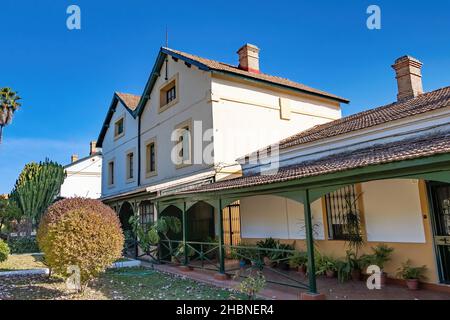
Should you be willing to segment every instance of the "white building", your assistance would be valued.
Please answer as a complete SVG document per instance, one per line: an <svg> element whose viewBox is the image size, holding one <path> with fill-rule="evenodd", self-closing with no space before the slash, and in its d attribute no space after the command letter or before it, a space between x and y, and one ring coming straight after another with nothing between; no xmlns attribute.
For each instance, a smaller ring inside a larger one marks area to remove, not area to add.
<svg viewBox="0 0 450 320"><path fill-rule="evenodd" d="M341 103L348 103L347 99L282 78L261 73L259 66L259 48L247 44L238 50L238 65L234 66L168 48L161 48L142 96L115 93L98 140L98 146L102 148L105 166L102 172L102 200L121 212L122 223L127 224L129 215L140 212L144 221L152 221L155 210L151 201L154 197L241 175L241 169L236 159L250 152L313 126L341 118ZM210 231L215 219L214 214L199 207L191 209L198 213L189 215Z"/></svg>
<svg viewBox="0 0 450 320"><path fill-rule="evenodd" d="M101 197L101 183L102 161L102 154L97 150L95 141L90 142L90 152L89 156L79 159L77 155L72 155L71 159L71 163L65 166L66 177L61 187L60 196L64 198L77 197L91 198L96 199Z"/></svg>

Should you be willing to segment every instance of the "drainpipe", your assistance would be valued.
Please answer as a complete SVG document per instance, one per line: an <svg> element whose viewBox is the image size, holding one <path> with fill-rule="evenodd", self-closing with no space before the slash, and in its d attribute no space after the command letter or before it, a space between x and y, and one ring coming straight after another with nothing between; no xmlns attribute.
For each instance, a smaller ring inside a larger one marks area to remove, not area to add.
<svg viewBox="0 0 450 320"><path fill-rule="evenodd" d="M141 134L140 136L141 130L141 115L138 115L138 144L137 148L138 160L138 170L137 175L138 173L137 180L137 186L139 187L141 184Z"/></svg>

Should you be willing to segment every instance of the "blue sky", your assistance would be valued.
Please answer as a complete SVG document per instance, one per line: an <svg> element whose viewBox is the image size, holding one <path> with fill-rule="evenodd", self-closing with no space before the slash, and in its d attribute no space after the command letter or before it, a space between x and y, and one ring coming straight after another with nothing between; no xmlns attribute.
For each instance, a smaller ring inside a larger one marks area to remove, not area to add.
<svg viewBox="0 0 450 320"><path fill-rule="evenodd" d="M96 139L114 91L141 94L159 48L164 43L166 25L169 31L169 46L178 49L214 59L235 64L237 60L236 50L247 41L261 47L260 61L262 72L281 76L349 98L352 103L343 107L344 115L392 102L397 94L393 70L389 67L397 57L409 53L424 62L423 75L424 87L426 91L450 85L450 1L444 1L341 1L191 1L157 1L134 0L127 1L57 0L2 0L1 11L2 48L0 52L0 86L10 86L21 93L23 106L16 114L13 123L4 130L4 142L0 147L0 193L8 193L25 163L49 158L64 164L68 162L72 153L87 156L90 140ZM366 29L366 9L371 3L381 7L382 30ZM71 3L81 7L81 30L67 30L66 25L66 9Z"/></svg>

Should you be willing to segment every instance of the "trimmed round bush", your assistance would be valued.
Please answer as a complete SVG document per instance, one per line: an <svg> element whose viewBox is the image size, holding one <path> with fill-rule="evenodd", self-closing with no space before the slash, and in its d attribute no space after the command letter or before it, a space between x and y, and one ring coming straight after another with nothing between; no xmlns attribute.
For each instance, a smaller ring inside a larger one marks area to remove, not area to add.
<svg viewBox="0 0 450 320"><path fill-rule="evenodd" d="M10 250L7 244L7 243L0 239L0 262L3 262L7 260L10 253Z"/></svg>
<svg viewBox="0 0 450 320"><path fill-rule="evenodd" d="M87 285L88 281L100 274L115 261L121 257L124 242L124 238L119 219L113 210L98 200L79 198L72 198L59 201L48 208L41 220L37 234L38 246L44 254L46 264L56 273L66 278L73 273L67 269L73 266L79 267L80 272L80 280L83 285Z"/></svg>

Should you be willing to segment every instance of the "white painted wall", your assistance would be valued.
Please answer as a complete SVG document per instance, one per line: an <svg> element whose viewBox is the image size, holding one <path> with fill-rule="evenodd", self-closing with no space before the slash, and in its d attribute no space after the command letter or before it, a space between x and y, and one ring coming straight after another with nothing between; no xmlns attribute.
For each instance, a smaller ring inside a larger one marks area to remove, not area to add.
<svg viewBox="0 0 450 320"><path fill-rule="evenodd" d="M103 160L102 181L102 197L105 197L130 191L136 188L137 184L137 132L138 130L137 121L125 108L120 102L118 102L115 113L114 113L107 131L102 146ZM126 176L126 156L129 150L134 150L134 170L135 176L132 181L127 181ZM125 135L115 141L114 137L114 123L123 115L125 116L124 127ZM108 165L109 161L114 159L115 163L115 182L114 186L108 186Z"/></svg>
<svg viewBox="0 0 450 320"><path fill-rule="evenodd" d="M166 83L165 78L165 65L161 73L162 75L158 78L145 108L142 114L141 121L141 177L142 185L148 186L157 184L209 170L212 166L205 164L196 164L181 168L176 168L176 166L171 160L171 152L175 144L171 139L171 135L177 125L191 118L193 127L194 121L201 121L202 129L193 128L193 137L200 133L199 137L201 138L205 130L212 128L212 117L210 97L210 76L208 72L202 71L194 66L187 67L182 60L175 61L169 57L168 62L168 77L169 81L174 75L178 74L178 102L162 112L159 112L160 96L160 88ZM145 142L152 138L156 138L157 148L157 175L147 178L145 176L145 149L146 147ZM202 150L202 142L198 140L193 142L194 148L199 146ZM207 143L203 143L205 147Z"/></svg>
<svg viewBox="0 0 450 320"><path fill-rule="evenodd" d="M65 198L74 197L83 197L96 199L101 196L101 189L102 159L102 155L96 155L76 162L71 165L66 166L65 170L67 175L61 187L60 196Z"/></svg>
<svg viewBox="0 0 450 320"><path fill-rule="evenodd" d="M212 82L213 115L214 121L214 147L216 164L222 163L229 164L236 164L236 159L256 150L319 124L325 123L341 117L341 110L338 103L320 99L314 99L286 93L249 85L239 82L213 77ZM288 120L280 118L280 97L286 100L291 112L291 116Z"/></svg>
<svg viewBox="0 0 450 320"><path fill-rule="evenodd" d="M384 180L374 181L362 184L364 211L368 241L402 242L415 243L425 243L425 236L420 201L418 182L417 180L403 179L393 179L389 180Z"/></svg>
<svg viewBox="0 0 450 320"><path fill-rule="evenodd" d="M256 196L240 199L241 206L240 208L241 220L241 238L264 238L271 237L281 239L305 239L305 230L303 204L294 201L286 198L275 196ZM312 203L312 217L314 228L314 237L317 239L324 239L324 230L321 199Z"/></svg>
<svg viewBox="0 0 450 320"><path fill-rule="evenodd" d="M425 236L420 201L418 181L409 179L393 179L368 182L362 184L365 225L368 241L384 242L425 243ZM282 239L305 239L303 205L292 200L275 196L257 196L241 199L241 226L242 238L263 238L270 237ZM314 202L311 207L313 216L313 221L316 239L324 239L324 227L322 203L320 199Z"/></svg>

